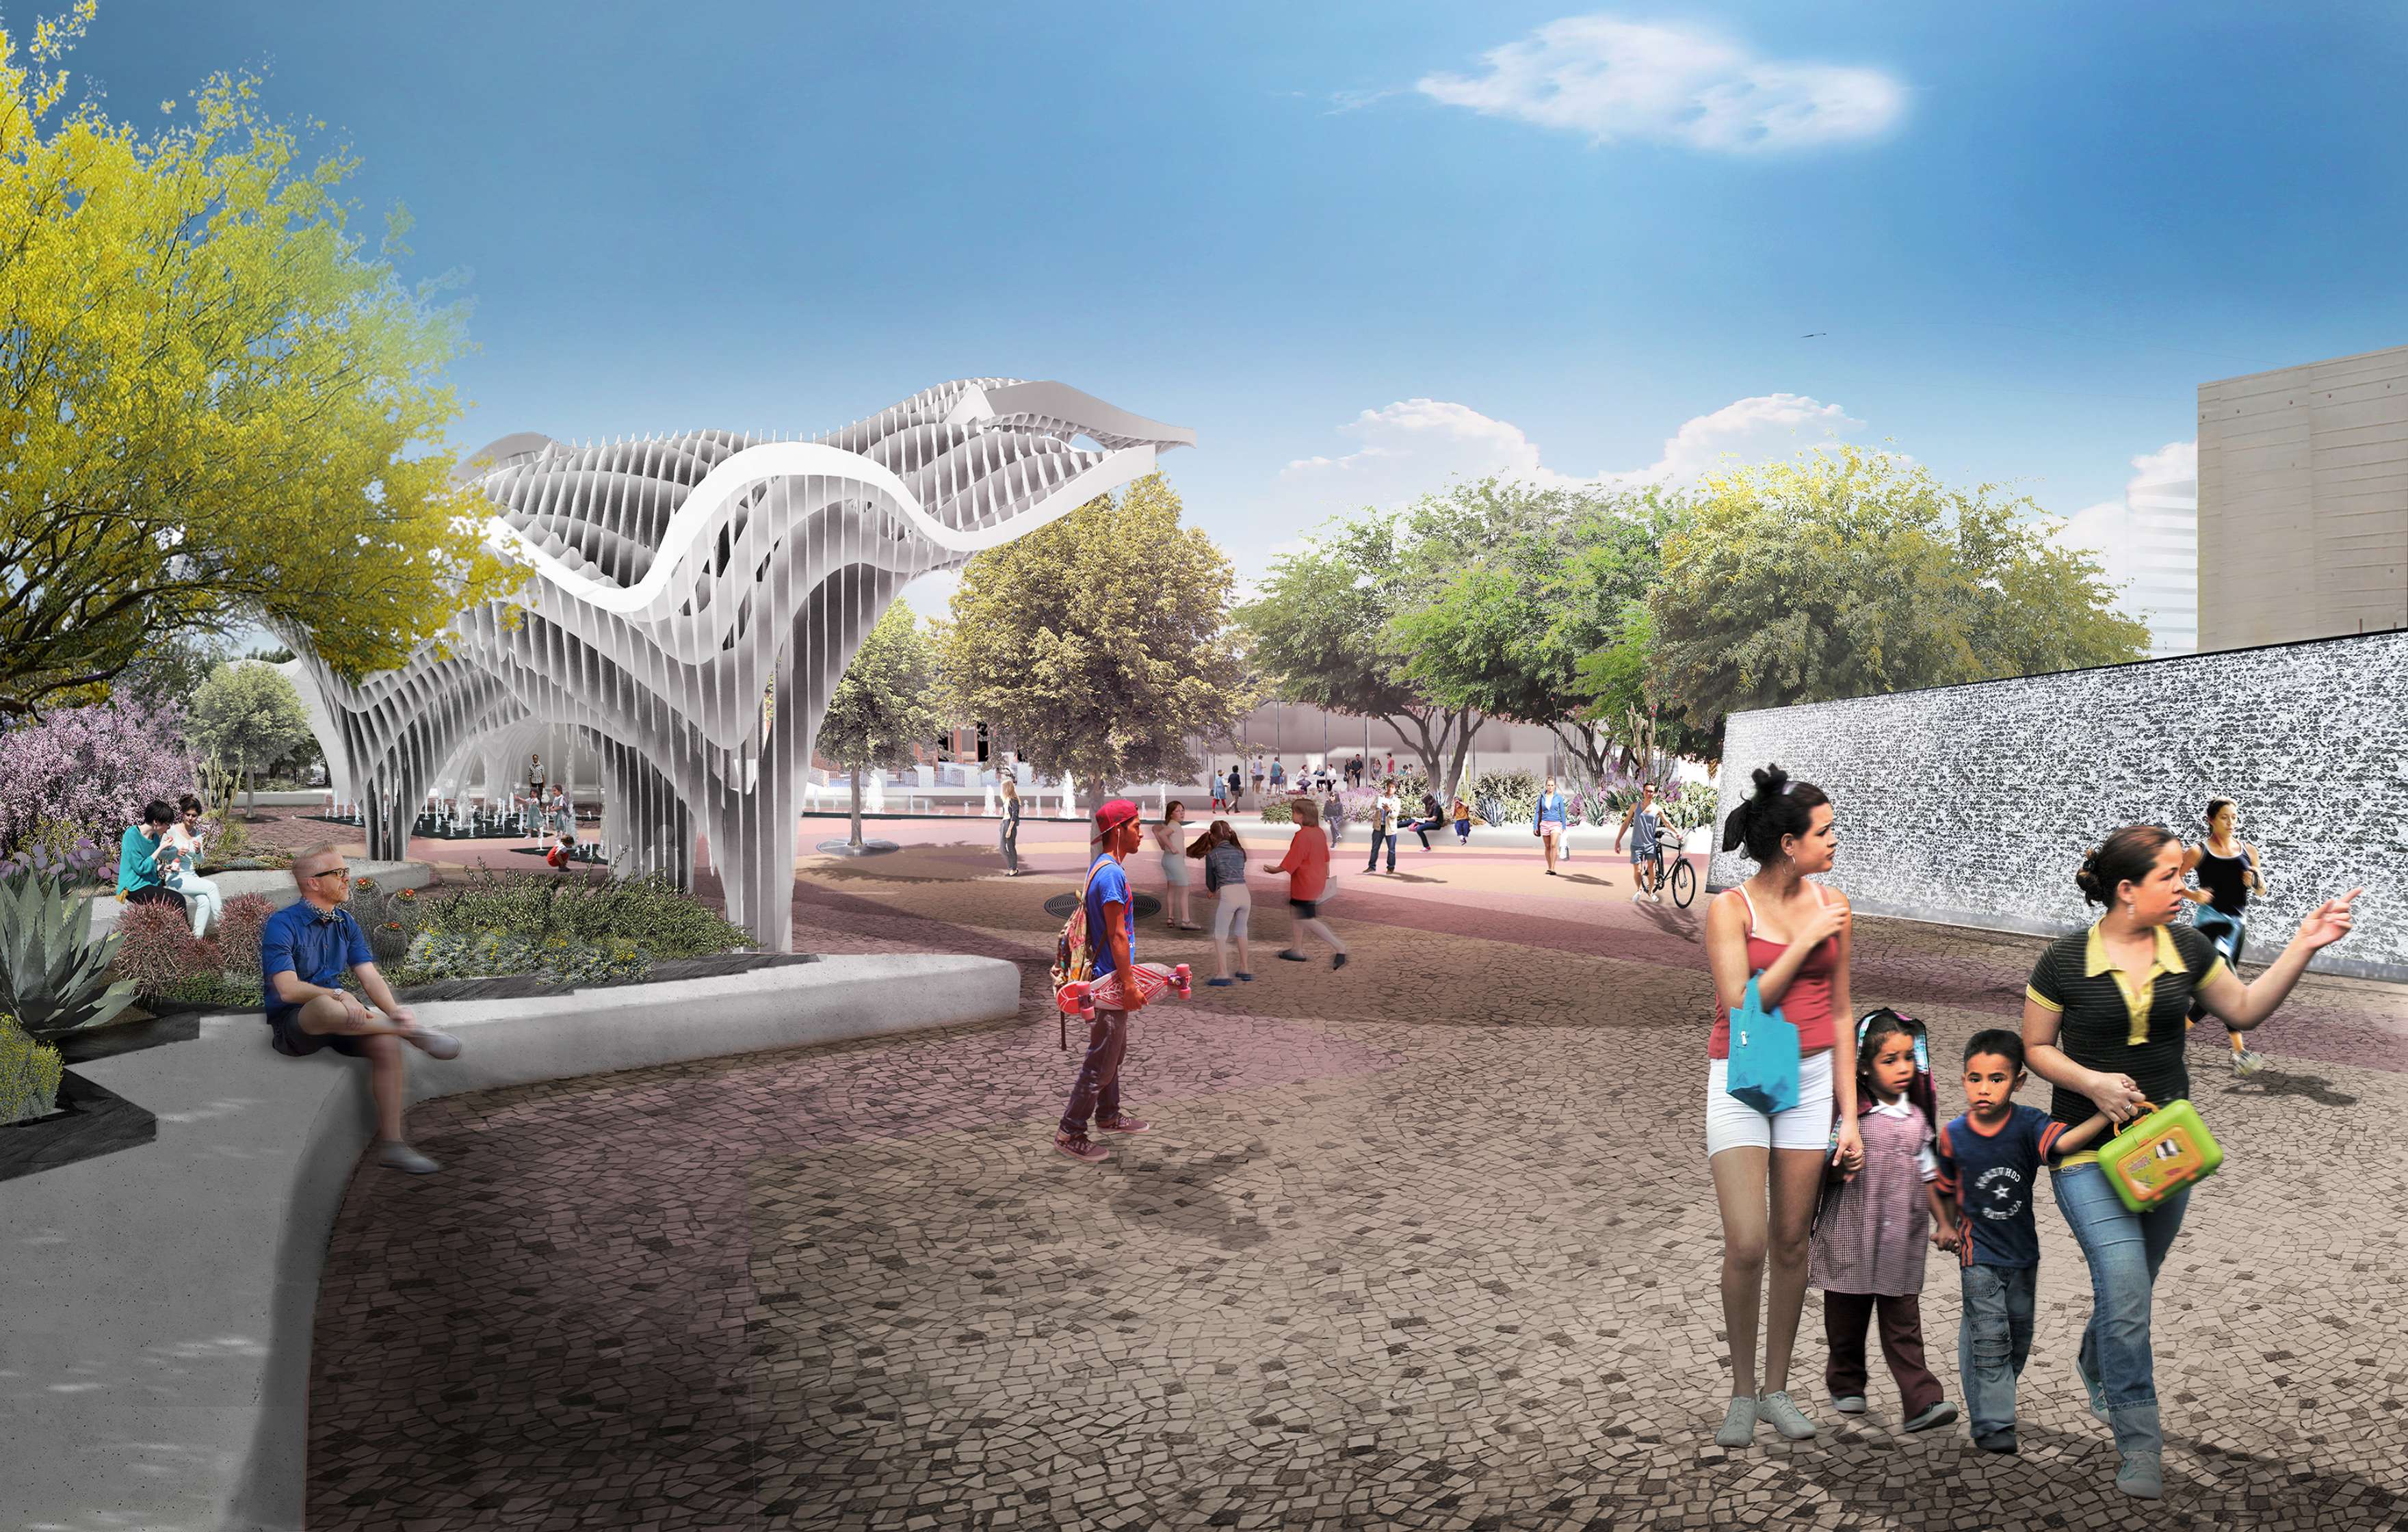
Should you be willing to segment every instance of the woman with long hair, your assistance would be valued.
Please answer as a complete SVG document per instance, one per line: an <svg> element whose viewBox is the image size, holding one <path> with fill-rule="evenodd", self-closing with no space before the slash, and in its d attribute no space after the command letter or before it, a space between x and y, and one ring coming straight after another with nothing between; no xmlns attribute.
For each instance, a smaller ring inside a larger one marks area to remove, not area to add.
<svg viewBox="0 0 2408 1532"><path fill-rule="evenodd" d="M999 849L1009 877L1017 877L1020 872L1020 862L1017 851L1017 836L1022 815L1022 807L1014 775L1008 768L999 773L1002 795Z"/></svg>
<svg viewBox="0 0 2408 1532"><path fill-rule="evenodd" d="M1717 896L1708 911L1705 942L1717 1004L1708 1052L1705 1139L1725 1241L1720 1281L1733 1389L1716 1441L1727 1448L1749 1445L1758 1421L1770 1423L1784 1439L1805 1439L1818 1433L1787 1392L1788 1374L1809 1273L1810 1236L1827 1164L1852 1176L1864 1166L1853 1028L1837 1021L1852 1014L1850 907L1843 895L1805 881L1831 869L1838 843L1833 808L1824 792L1772 765L1753 772L1754 790L1726 823L1724 850L1742 849L1758 868L1744 883ZM1731 1011L1742 1006L1751 977L1767 1011L1778 1008L1798 1032L1798 1092L1795 1106L1770 1115L1728 1093ZM1770 1295L1764 1310L1764 1364L1759 1393L1756 1362L1759 1306L1769 1267Z"/></svg>
<svg viewBox="0 0 2408 1532"><path fill-rule="evenodd" d="M2036 963L2026 993L2022 1027L2028 1068L2056 1087L2050 1115L2069 1127L2100 1113L2119 1124L2190 1094L2185 1053L2188 1014L2195 999L2236 1032L2251 1031L2274 1011L2298 981L2313 953L2349 934L2357 889L2310 912L2286 948L2254 983L2243 984L2204 934L2172 922L2184 904L2184 846L2172 833L2155 824L2120 827L2085 857L2074 878L2086 900L2105 909L2095 924L2053 942ZM2175 1192L2139 1214L2123 1206L2092 1151L2069 1155L2051 1170L2056 1201L2081 1248L2092 1280L2094 1306L2076 1360L2093 1412L2114 1431L2119 1456L2117 1488L2139 1499L2162 1496L2162 1436L2150 1334L2154 1283L2183 1222L2189 1192Z"/></svg>
<svg viewBox="0 0 2408 1532"><path fill-rule="evenodd" d="M2209 938L2228 964L2237 968L2246 939L2245 913L2253 896L2263 895L2265 886L2257 848L2237 840L2240 809L2232 798L2210 798L2205 810L2207 838L2185 852L2183 869L2186 877L2196 875L2198 886L2185 888L2183 896L2203 907L2193 915L2194 925ZM2243 1033L2227 1029L2234 1072L2247 1077L2262 1067L2262 1056L2247 1046ZM2195 1000L2188 1020L2194 1024L2206 1013L2204 1004Z"/></svg>
<svg viewBox="0 0 2408 1532"><path fill-rule="evenodd" d="M1160 855L1166 882L1165 914L1175 930L1190 932L1201 929L1190 920L1190 875L1187 864L1187 840L1183 799L1168 802L1165 820L1152 830Z"/></svg>

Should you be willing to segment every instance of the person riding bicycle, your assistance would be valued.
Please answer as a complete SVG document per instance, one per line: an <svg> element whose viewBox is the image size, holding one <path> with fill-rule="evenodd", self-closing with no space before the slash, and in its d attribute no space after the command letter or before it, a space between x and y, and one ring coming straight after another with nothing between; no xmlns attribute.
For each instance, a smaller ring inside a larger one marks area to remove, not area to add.
<svg viewBox="0 0 2408 1532"><path fill-rule="evenodd" d="M1627 812L1615 837L1615 850L1619 850L1625 834L1632 835L1631 855L1634 881L1632 902L1663 903L1662 894L1656 887L1662 813L1656 804L1656 783L1643 782L1641 796Z"/></svg>

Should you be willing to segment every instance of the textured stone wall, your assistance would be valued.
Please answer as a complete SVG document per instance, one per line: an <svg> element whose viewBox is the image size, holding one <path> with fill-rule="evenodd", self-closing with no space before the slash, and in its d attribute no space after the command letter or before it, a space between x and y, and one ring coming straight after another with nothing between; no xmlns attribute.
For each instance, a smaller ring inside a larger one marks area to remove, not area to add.
<svg viewBox="0 0 2408 1532"><path fill-rule="evenodd" d="M2197 842L2209 796L2234 797L2242 807L2242 838L2258 846L2272 895L2253 908L2248 959L2266 961L2287 940L2304 912L2328 896L2362 885L2356 932L2316 963L2318 969L2408 980L2408 633L2395 632L1738 714L1728 725L1719 816L1727 817L1750 785L1750 770L1773 760L1832 795L1842 843L1829 881L1862 909L2014 931L2059 933L2087 923L2072 874L2086 849L2120 823L2155 821ZM1739 852L1716 852L1709 873L1713 887L1735 883L1755 869Z"/></svg>

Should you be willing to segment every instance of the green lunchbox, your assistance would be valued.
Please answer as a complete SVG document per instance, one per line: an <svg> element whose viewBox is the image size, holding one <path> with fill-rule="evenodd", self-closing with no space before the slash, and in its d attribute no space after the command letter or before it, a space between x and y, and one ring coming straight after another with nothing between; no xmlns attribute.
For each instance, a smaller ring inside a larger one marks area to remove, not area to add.
<svg viewBox="0 0 2408 1532"><path fill-rule="evenodd" d="M2177 1099L2147 1114L2118 1134L2099 1151L2100 1162L2114 1191L2128 1210L2140 1214L2151 1210L2168 1196L2214 1174L2222 1165L2224 1154L2188 1099Z"/></svg>

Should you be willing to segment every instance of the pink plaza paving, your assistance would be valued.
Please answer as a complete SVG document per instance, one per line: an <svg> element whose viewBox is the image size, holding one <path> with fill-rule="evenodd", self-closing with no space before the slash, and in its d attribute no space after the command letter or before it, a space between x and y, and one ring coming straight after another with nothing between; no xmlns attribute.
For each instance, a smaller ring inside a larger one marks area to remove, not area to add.
<svg viewBox="0 0 2408 1532"><path fill-rule="evenodd" d="M1518 847L1404 847L1396 875L1363 875L1356 833L1326 912L1354 955L1346 970L1271 960L1287 931L1279 881L1255 875L1256 981L1139 1015L1125 1070L1129 1100L1157 1125L1097 1168L1054 1156L1047 1139L1069 1075L1042 974L1059 922L1042 908L1084 868L1081 826L1031 822L1020 838L1033 874L1007 881L982 827L953 821L875 821L901 852L851 862L810 853L841 821L804 822L795 909L798 951L975 952L1020 964L1024 1005L1011 1023L481 1093L418 1108L410 1129L451 1170L421 1181L359 1170L334 1232L317 1318L309 1423L309 1524L336 1527L1564 1526L2385 1526L2408 1507L2408 1480L2387 1425L2408 1383L2400 1235L2360 1202L2365 1177L2407 1168L2375 1125L2408 1105L2408 1005L2395 986L2312 978L2260 1035L2271 1067L2244 1081L2222 1067L2222 1036L2193 1039L2194 1091L2231 1159L2200 1195L2160 1284L2157 1340L2168 1419L2168 1499L2135 1511L2098 1469L2114 1449L2084 1410L2070 1355L2088 1302L2080 1256L2050 1207L2021 1457L1990 1458L1947 1430L1905 1437L1882 1378L1867 1416L1837 1417L1820 1396L1820 1332L1812 1297L1794 1383L1825 1425L1823 1439L1727 1454L1712 1442L1720 1394L1717 1230L1699 1130L1708 990L1694 910L1630 904L1627 859L1582 849L1553 881ZM1923 1016L1946 1057L1977 1027L2012 1024L2038 940L1868 919L1856 930L1856 997ZM1954 1395L1955 1283L1933 1279L1924 1297L1934 1363ZM1140 921L1141 955L1210 967L1209 942ZM456 865L487 848L423 841L411 854ZM1257 868L1276 860L1283 831L1248 838Z"/></svg>

